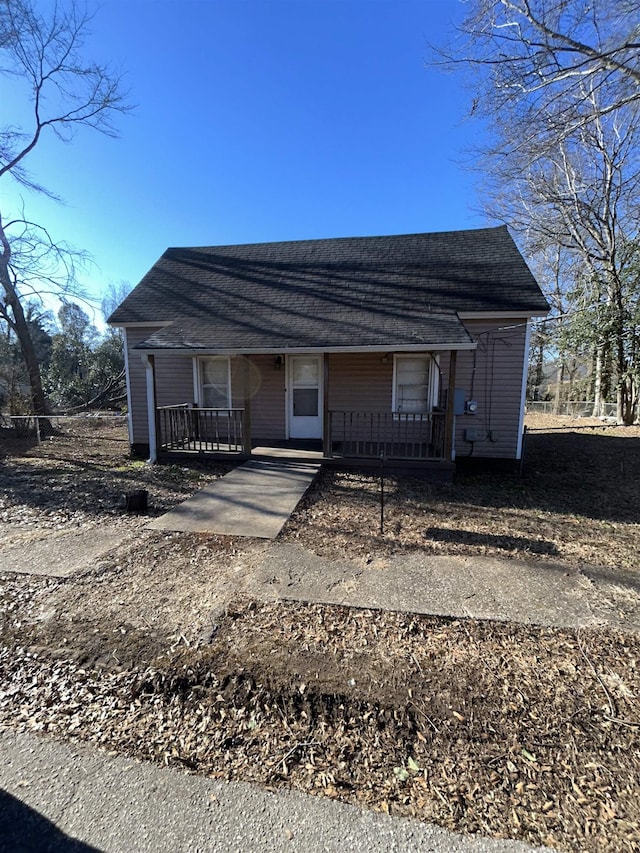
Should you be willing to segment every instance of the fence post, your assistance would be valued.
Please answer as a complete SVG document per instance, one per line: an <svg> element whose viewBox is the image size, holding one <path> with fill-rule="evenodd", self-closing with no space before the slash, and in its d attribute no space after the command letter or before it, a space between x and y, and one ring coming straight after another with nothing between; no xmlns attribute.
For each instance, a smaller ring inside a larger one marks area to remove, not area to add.
<svg viewBox="0 0 640 853"><path fill-rule="evenodd" d="M332 413L327 410L325 413L325 426L323 454L326 458L332 458Z"/></svg>

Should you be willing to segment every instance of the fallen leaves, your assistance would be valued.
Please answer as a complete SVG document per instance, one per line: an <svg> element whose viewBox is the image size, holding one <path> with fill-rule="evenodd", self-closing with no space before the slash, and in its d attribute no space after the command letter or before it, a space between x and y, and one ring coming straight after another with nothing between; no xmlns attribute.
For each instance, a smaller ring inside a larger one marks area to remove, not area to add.
<svg viewBox="0 0 640 853"><path fill-rule="evenodd" d="M0 473L3 520L19 528L95 527L105 515L122 530L123 544L88 576L64 581L0 575L0 726L44 732L225 779L252 779L272 789L284 785L397 814L412 814L455 830L513 837L573 850L634 851L640 846L639 637L612 631L572 632L532 626L446 619L317 605L228 603L234 579L259 553L249 542L222 538L142 532L140 520L111 515L122 487L150 488L157 509L170 506L215 474L169 466L151 468L125 459L121 439L96 434L88 445L60 440L8 461ZM345 473L324 475L290 522L286 533L318 552L345 554L371 565L384 552L416 547L442 553L544 555L545 548L532 548L537 536L554 545L574 571L583 558L639 563L638 525L628 519L634 460L628 460L624 483L611 463L620 443L597 464L587 455L599 492L575 486L575 446L567 436L555 440L558 466L543 468L544 454L532 455L529 479L463 477L457 486L437 486L404 479L388 483L388 536L377 539L378 492L375 478ZM440 538L424 539L428 528L438 529Z"/></svg>
<svg viewBox="0 0 640 853"><path fill-rule="evenodd" d="M514 837L580 851L590 844L607 851L635 851L640 841L640 745L638 731L609 721L598 674L626 687L615 696L619 714L632 715L640 687L640 638L611 631L566 631L510 624L457 620L294 603L261 604L240 600L221 617L212 644L181 644L145 668L96 671L62 657L53 659L15 642L0 649L0 725L96 743L106 749L228 779L254 780L272 788L284 785L398 814L411 814L456 830ZM483 665L478 665L478 647L483 651Z"/></svg>

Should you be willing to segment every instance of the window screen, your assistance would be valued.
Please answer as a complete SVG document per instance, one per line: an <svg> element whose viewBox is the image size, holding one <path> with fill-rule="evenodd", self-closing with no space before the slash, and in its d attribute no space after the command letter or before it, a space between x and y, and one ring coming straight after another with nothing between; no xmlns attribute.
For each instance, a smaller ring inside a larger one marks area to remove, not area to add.
<svg viewBox="0 0 640 853"><path fill-rule="evenodd" d="M201 360L201 405L205 408L231 408L229 357L220 356Z"/></svg>
<svg viewBox="0 0 640 853"><path fill-rule="evenodd" d="M396 356L395 367L394 411L408 414L430 412L432 407L433 391L433 359L427 355L418 356Z"/></svg>

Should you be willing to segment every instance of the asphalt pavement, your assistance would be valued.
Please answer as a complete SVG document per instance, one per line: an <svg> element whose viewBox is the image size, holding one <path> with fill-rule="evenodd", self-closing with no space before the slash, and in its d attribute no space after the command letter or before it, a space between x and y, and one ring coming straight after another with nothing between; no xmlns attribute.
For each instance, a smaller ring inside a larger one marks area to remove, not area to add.
<svg viewBox="0 0 640 853"><path fill-rule="evenodd" d="M93 851L137 853L224 851L230 853L269 853L283 850L291 853L419 851L427 853L523 853L537 849L517 842L464 837L412 819L391 817L323 798L286 790L271 792L247 783L226 783L108 754L89 746L64 744L32 734L20 734L0 731L0 851L10 853L89 853Z"/></svg>

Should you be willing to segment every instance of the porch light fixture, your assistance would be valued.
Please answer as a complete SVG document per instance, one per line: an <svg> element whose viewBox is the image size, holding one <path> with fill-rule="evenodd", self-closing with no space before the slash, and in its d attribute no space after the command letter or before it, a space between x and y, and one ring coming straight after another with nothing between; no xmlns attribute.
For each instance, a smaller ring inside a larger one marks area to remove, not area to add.
<svg viewBox="0 0 640 853"><path fill-rule="evenodd" d="M277 354L274 361L274 366L276 370L280 370L282 367L284 363L284 356L280 354Z"/></svg>
<svg viewBox="0 0 640 853"><path fill-rule="evenodd" d="M389 356L388 353L385 353L381 358L381 363L383 364L387 364L389 360Z"/></svg>

